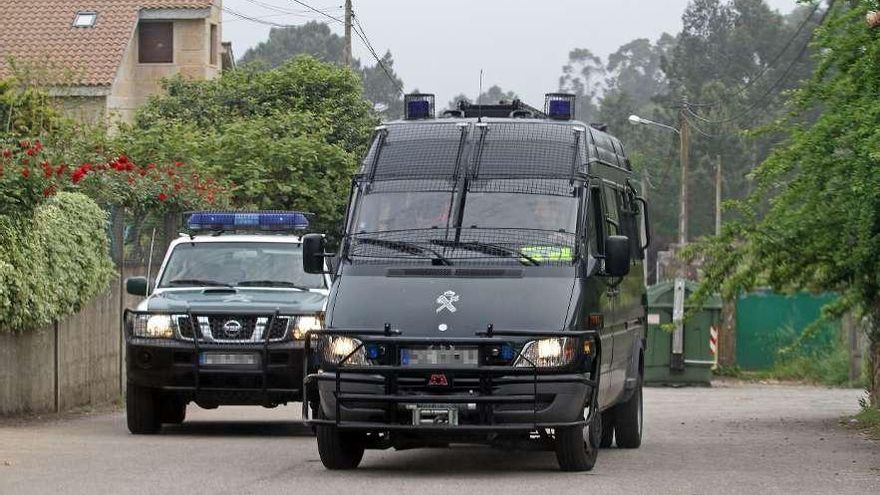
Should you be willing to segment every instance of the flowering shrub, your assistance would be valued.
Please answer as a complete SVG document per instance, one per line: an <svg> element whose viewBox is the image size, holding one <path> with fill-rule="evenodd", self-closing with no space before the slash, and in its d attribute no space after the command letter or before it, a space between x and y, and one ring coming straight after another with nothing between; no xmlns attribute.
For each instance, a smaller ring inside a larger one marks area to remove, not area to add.
<svg viewBox="0 0 880 495"><path fill-rule="evenodd" d="M93 200L81 194L61 192L37 207L30 215L0 216L0 332L19 332L40 328L60 318L73 314L105 289L113 273L113 265L108 255L109 243L106 235L107 215Z"/></svg>
<svg viewBox="0 0 880 495"><path fill-rule="evenodd" d="M205 178L182 161L163 165L151 164L140 166L130 161L124 154L104 163L86 163L75 166L53 162L41 141L22 140L9 146L0 147L0 214L17 214L31 211L44 200L64 190L83 192L100 204L129 207L139 211L160 213L227 205L229 196L229 187L210 178Z"/></svg>

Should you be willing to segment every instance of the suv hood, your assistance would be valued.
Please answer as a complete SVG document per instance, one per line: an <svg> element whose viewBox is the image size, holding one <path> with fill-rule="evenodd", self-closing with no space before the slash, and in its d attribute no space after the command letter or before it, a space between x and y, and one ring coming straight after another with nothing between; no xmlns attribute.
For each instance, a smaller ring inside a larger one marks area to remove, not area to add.
<svg viewBox="0 0 880 495"><path fill-rule="evenodd" d="M237 310L251 312L265 311L269 315L277 310L282 314L311 314L323 311L327 295L320 292L313 292L290 290L199 288L195 289L164 291L155 294L142 303L142 309L153 311L174 311L211 312L215 311L228 312Z"/></svg>
<svg viewBox="0 0 880 495"><path fill-rule="evenodd" d="M328 327L343 329L382 329L386 323L402 331L403 336L472 337L492 324L496 330L536 330L559 331L565 328L575 278L573 268L568 276L528 276L521 278L457 278L398 277L363 275L344 276L339 278L332 309L327 317Z"/></svg>

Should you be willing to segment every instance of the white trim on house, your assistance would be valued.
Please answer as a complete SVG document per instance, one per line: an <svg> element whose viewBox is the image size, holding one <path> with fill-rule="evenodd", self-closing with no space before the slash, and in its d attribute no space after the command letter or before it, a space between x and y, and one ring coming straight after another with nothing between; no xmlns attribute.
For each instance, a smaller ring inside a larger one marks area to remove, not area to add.
<svg viewBox="0 0 880 495"><path fill-rule="evenodd" d="M202 19L209 18L212 12L212 8L192 9L168 8L162 9L142 9L139 14L139 20L179 20Z"/></svg>
<svg viewBox="0 0 880 495"><path fill-rule="evenodd" d="M49 87L47 91L50 97L95 97L108 96L111 92L111 86L55 86L53 87Z"/></svg>

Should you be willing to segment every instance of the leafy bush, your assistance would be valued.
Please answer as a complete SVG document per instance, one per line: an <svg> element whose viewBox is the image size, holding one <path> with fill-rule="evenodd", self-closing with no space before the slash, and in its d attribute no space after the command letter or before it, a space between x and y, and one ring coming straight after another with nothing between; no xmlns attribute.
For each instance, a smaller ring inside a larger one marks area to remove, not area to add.
<svg viewBox="0 0 880 495"><path fill-rule="evenodd" d="M18 332L37 329L58 319L75 313L106 288L113 273L113 266L108 254L109 248L106 234L107 214L93 201L82 194L61 192L37 207L33 215L0 215L0 332Z"/></svg>

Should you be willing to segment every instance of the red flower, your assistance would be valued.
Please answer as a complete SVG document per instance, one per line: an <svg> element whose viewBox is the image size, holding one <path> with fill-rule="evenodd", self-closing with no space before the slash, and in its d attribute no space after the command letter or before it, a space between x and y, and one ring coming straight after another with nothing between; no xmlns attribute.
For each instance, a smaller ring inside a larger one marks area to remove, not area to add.
<svg viewBox="0 0 880 495"><path fill-rule="evenodd" d="M26 151L26 153L27 155L32 157L33 156L36 154L37 150L35 148L31 148Z"/></svg>
<svg viewBox="0 0 880 495"><path fill-rule="evenodd" d="M175 161L177 162L174 162L174 166L178 168L182 167L185 165L181 162L179 161Z"/></svg>
<svg viewBox="0 0 880 495"><path fill-rule="evenodd" d="M48 161L46 161L41 164L45 178L49 178L53 177L54 173L54 169Z"/></svg>
<svg viewBox="0 0 880 495"><path fill-rule="evenodd" d="M56 185L52 185L47 187L43 190L43 193L44 197L48 197L54 195L56 192Z"/></svg>
<svg viewBox="0 0 880 495"><path fill-rule="evenodd" d="M22 177L27 178L29 178L30 174L30 172L29 168L25 167L26 168L22 168L21 173Z"/></svg>
<svg viewBox="0 0 880 495"><path fill-rule="evenodd" d="M30 162L28 158L26 157L25 157L21 159L21 164L27 166L25 165L29 165Z"/></svg>
<svg viewBox="0 0 880 495"><path fill-rule="evenodd" d="M56 175L59 177L64 174L65 170L66 172L67 166L64 164L60 164L56 169Z"/></svg>
<svg viewBox="0 0 880 495"><path fill-rule="evenodd" d="M168 199L168 195L165 193L163 192L158 195L158 200L163 202L167 200Z"/></svg>
<svg viewBox="0 0 880 495"><path fill-rule="evenodd" d="M19 147L23 149L30 148L30 142L26 140L23 140L19 142Z"/></svg>
<svg viewBox="0 0 880 495"><path fill-rule="evenodd" d="M34 144L34 149L38 152L42 150L43 149L43 145L38 139Z"/></svg>
<svg viewBox="0 0 880 495"><path fill-rule="evenodd" d="M7 159L11 158L13 153L12 152L10 149L4 149L2 153L3 157Z"/></svg>

